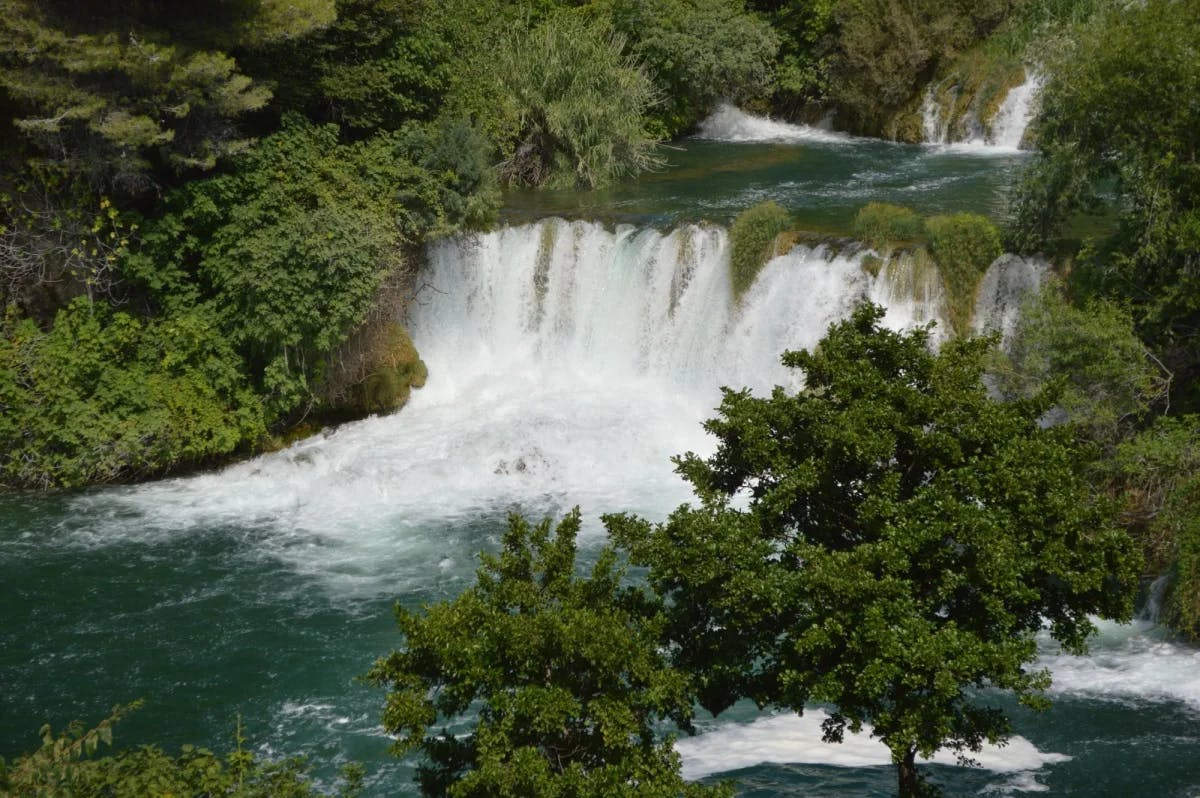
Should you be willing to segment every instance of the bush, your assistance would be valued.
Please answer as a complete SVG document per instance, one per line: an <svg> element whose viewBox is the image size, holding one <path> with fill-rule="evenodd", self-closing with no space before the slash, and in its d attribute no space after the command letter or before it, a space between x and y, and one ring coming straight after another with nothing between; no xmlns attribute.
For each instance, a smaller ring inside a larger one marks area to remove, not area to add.
<svg viewBox="0 0 1200 798"><path fill-rule="evenodd" d="M170 197L168 214L147 226L145 248L126 261L126 273L141 280L167 308L205 302L219 308L222 329L245 362L245 370L265 399L270 421L290 419L318 404L330 354L364 321L383 277L402 268L401 246L430 234L444 234L460 227L487 223L496 201L480 151L483 143L463 121L449 119L429 128L417 127L351 144L341 143L335 125L314 126L292 117L281 132L269 137L239 161L236 173L190 184ZM460 146L461 164L451 164L449 149Z"/></svg>
<svg viewBox="0 0 1200 798"><path fill-rule="evenodd" d="M1151 567L1170 576L1170 586L1162 611L1162 621L1194 639L1200 639L1200 448L1195 444L1200 438L1200 416L1159 417L1152 426L1117 446L1112 456L1101 461L1097 467L1110 492L1124 498L1124 521L1137 532Z"/></svg>
<svg viewBox="0 0 1200 798"><path fill-rule="evenodd" d="M0 483L16 487L64 487L158 475L176 465L226 455L259 439L265 432L261 405L248 387L235 352L223 338L213 318L198 310L149 324L81 298L58 313L52 330L43 333L31 321L11 318L4 322L0 339Z"/></svg>
<svg viewBox="0 0 1200 798"><path fill-rule="evenodd" d="M235 733L236 749L222 756L207 749L185 744L177 757L169 755L156 746L147 745L96 758L100 744L112 745L112 725L141 704L137 703L114 709L111 715L87 731L77 721L55 736L48 724L41 729L41 748L6 764L0 757L0 795L56 798L61 795L82 798L117 796L238 796L242 798L319 798L325 795L308 779L306 762L298 757L277 762L265 761L246 750L240 722ZM343 798L360 795L363 771L360 765L354 764L342 768L343 784L337 795Z"/></svg>
<svg viewBox="0 0 1200 798"><path fill-rule="evenodd" d="M831 93L843 116L843 122L857 132L880 133L887 117L912 99L917 93L923 80L985 36L1007 17L1017 3L1012 0L983 0L973 3L948 4L939 0L845 0L837 5L834 13L836 36L830 60Z"/></svg>
<svg viewBox="0 0 1200 798"><path fill-rule="evenodd" d="M762 267L772 255L774 243L778 235L788 229L791 223L790 215L783 207L771 200L751 207L737 216L730 230L730 249L731 280L734 296L740 298L753 283Z"/></svg>
<svg viewBox="0 0 1200 798"><path fill-rule="evenodd" d="M877 250L888 250L900 244L908 244L917 241L921 236L923 228L921 219L916 212L906 207L880 202L872 202L860 209L856 215L853 224L854 234Z"/></svg>
<svg viewBox="0 0 1200 798"><path fill-rule="evenodd" d="M1050 285L1022 306L1020 318L999 369L994 374L996 387L1009 398L1027 397L1060 380L1064 385L1057 404L1067 420L1080 426L1090 440L1111 447L1150 415L1151 410L1165 401L1170 378L1136 335L1130 314L1109 302L1096 300L1077 307L1067 302L1058 285Z"/></svg>
<svg viewBox="0 0 1200 798"><path fill-rule="evenodd" d="M510 155L501 167L502 176L511 183L540 186L552 180L560 184L593 187L658 166L660 162L654 152L655 141L644 130L644 117L655 99L653 85L635 60L623 54L625 42L602 26L562 12L547 19L531 31L511 37L494 57L493 74L499 75L501 99L517 133Z"/></svg>
<svg viewBox="0 0 1200 798"><path fill-rule="evenodd" d="M993 261L1003 253L999 231L989 220L982 216L968 213L930 217L925 223L932 253L938 265L946 292L951 328L960 335L967 334L974 311L975 294L979 281Z"/></svg>
<svg viewBox="0 0 1200 798"><path fill-rule="evenodd" d="M650 110L657 133L669 138L686 131L707 114L719 100L737 102L766 94L772 78L772 61L779 45L778 37L768 24L745 10L741 0L614 0L612 4L613 24L617 31L629 39L631 51L645 66L663 100Z"/></svg>

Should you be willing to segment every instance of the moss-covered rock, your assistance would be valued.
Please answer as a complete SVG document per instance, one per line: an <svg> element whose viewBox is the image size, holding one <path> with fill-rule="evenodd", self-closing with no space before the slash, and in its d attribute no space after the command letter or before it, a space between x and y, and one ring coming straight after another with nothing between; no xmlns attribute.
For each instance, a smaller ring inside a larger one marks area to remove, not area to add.
<svg viewBox="0 0 1200 798"><path fill-rule="evenodd" d="M771 200L753 206L737 216L730 230L731 254L730 258L731 278L734 296L739 299L752 284L765 263L774 256L776 239L790 227L791 219L786 209Z"/></svg>
<svg viewBox="0 0 1200 798"><path fill-rule="evenodd" d="M974 311L976 289L983 275L994 260L1002 254L1000 232L987 218L976 214L962 213L958 214L930 217L924 222L931 252L938 266L946 293L948 317L951 327L956 334L963 335L968 332Z"/></svg>
<svg viewBox="0 0 1200 798"><path fill-rule="evenodd" d="M412 389L423 387L428 375L427 367L421 359L407 331L399 323L389 322L383 328L370 355L365 362L364 377L348 391L341 409L358 411L364 415L374 413L385 413L399 409L408 401Z"/></svg>
<svg viewBox="0 0 1200 798"><path fill-rule="evenodd" d="M855 218L853 228L856 235L867 244L883 253L899 247L908 246L918 242L922 236L923 227L921 217L914 211L906 207L887 203L873 202L860 209Z"/></svg>

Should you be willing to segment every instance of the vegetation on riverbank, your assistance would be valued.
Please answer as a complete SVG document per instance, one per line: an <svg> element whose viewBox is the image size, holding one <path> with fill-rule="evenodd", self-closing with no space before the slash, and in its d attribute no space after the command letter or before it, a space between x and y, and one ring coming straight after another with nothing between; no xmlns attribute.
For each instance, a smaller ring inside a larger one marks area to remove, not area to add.
<svg viewBox="0 0 1200 798"><path fill-rule="evenodd" d="M1126 619L1138 558L1104 513L1110 501L1153 572L1171 575L1163 619L1200 638L1200 196L1194 0L1153 0L1118 12L1084 2L898 3L882 0L468 3L463 0L307 0L291 15L272 4L229 4L176 14L156 4L97 3L86 18L65 2L1 0L0 106L12 125L0 143L0 485L49 488L147 477L249 451L307 422L396 409L427 373L399 318L422 242L493 221L501 184L598 186L655 166L654 141L686 131L724 95L799 114L829 111L854 131L885 132L936 76L970 89L953 101L984 118L1033 41L1054 33L1034 163L1021 186L1008 241L1025 252L1076 250L1061 283L1031 301L1006 356L966 340L931 355L921 334L885 336L868 310L830 333L822 350L788 357L810 377L811 391L759 400L732 392L711 428L725 446L714 458L679 463L705 503L656 528L627 518L612 525L659 595L622 592L611 558L587 580L574 579L574 528L515 528L475 589L449 607L450 649L436 622L402 616L409 648L373 674L394 693L385 722L431 756L431 793L460 780L487 790L551 795L645 782L663 794L702 793L681 783L677 757L654 734L663 718L687 727L692 696L719 710L740 696L794 709L813 699L835 704L829 737L870 722L893 751L905 795L920 791L914 756L945 746L964 753L1009 733L1004 717L974 703L969 686L1001 687L1036 705L1042 682L1025 670L1043 616L1070 649L1084 646L1089 611ZM991 222L962 213L922 219L906 209L870 204L857 220L861 236L878 250L925 250L940 269L955 331L966 333L979 277L1002 248ZM76 770L86 779L129 779L145 765L182 791L197 770L307 795L297 774L193 750L176 757L145 749ZM787 221L786 209L761 205L741 215L732 232L734 291L745 292ZM1121 211L1117 230L1075 248L1063 241L1063 224L1111 196ZM424 730L477 698L487 703L482 737L469 743ZM467 635L505 649L513 667L496 674L494 658L469 659L470 691L448 677ZM752 509L730 509L729 497L745 487ZM46 753L75 757L78 734ZM984 362L1004 402L983 392ZM26 758L2 775L14 779L40 760ZM678 553L726 553L693 563Z"/></svg>
<svg viewBox="0 0 1200 798"><path fill-rule="evenodd" d="M75 721L56 735L48 724L40 730L41 747L8 763L0 757L0 797L49 798L104 796L237 796L243 798L354 798L360 794L364 773L360 765L350 765L342 770L341 785L335 794L321 791L307 775L307 764L300 758L273 761L250 752L239 721L234 734L235 749L221 756L205 748L185 745L176 757L151 744L100 756L101 746L112 746L116 723L141 705L116 706L111 714L90 729Z"/></svg>

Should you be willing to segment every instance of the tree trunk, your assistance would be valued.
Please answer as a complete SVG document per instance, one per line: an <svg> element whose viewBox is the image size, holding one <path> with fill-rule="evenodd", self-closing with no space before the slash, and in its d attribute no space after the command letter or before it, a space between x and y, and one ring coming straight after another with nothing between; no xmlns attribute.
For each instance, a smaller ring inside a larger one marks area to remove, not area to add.
<svg viewBox="0 0 1200 798"><path fill-rule="evenodd" d="M920 798L922 793L921 782L915 763L915 749L910 748L905 755L903 760L896 763L898 773L899 791L899 798Z"/></svg>

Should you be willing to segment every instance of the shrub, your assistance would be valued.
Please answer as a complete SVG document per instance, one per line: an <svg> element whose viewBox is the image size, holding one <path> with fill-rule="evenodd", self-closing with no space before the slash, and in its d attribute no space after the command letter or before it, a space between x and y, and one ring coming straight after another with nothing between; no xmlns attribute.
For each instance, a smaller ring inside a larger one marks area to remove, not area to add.
<svg viewBox="0 0 1200 798"><path fill-rule="evenodd" d="M1097 466L1111 493L1124 497L1124 521L1139 534L1150 567L1170 575L1170 586L1162 610L1162 620L1193 639L1200 639L1200 448L1195 444L1200 438L1200 416L1188 415L1177 417L1160 417L1147 429L1117 446L1112 456L1100 462Z"/></svg>
<svg viewBox="0 0 1200 798"><path fill-rule="evenodd" d="M735 220L730 231L731 264L731 279L734 295L739 298L752 285L760 270L773 253L773 246L777 236L789 228L791 221L789 214L783 207L771 200L756 205L742 212Z"/></svg>
<svg viewBox="0 0 1200 798"><path fill-rule="evenodd" d="M52 330L43 333L28 319L5 320L0 337L0 485L42 488L77 485L159 475L173 466L228 454L265 434L261 405L248 388L238 356L222 337L213 318L199 309L150 324L80 298L58 313Z"/></svg>
<svg viewBox="0 0 1200 798"><path fill-rule="evenodd" d="M115 708L110 716L86 732L80 722L74 722L56 736L48 724L40 730L41 747L6 764L0 757L0 795L37 797L68 796L207 796L238 796L242 798L319 798L328 794L318 790L307 775L308 766L301 757L274 762L263 759L245 750L246 741L239 722L235 735L236 748L223 756L204 748L184 744L178 757L169 755L156 746L146 745L101 757L94 756L102 743L112 746L112 726L142 702ZM361 793L363 770L360 764L343 766L339 798L353 798Z"/></svg>
<svg viewBox="0 0 1200 798"><path fill-rule="evenodd" d="M126 262L126 273L140 279L169 307L209 301L220 310L222 330L245 361L245 370L264 397L271 421L291 419L317 404L331 353L364 321L383 277L402 267L401 245L432 233L443 234L463 225L486 224L495 200L477 153L479 140L461 121L447 120L440 127L411 129L350 144L341 143L335 125L313 126L292 117L280 132L264 140L241 160L235 173L190 184L170 197L168 213L146 227L146 247ZM449 164L450 147L462 145L462 166Z"/></svg>
<svg viewBox="0 0 1200 798"><path fill-rule="evenodd" d="M898 244L913 242L920 238L922 231L921 219L916 212L906 207L873 201L858 211L853 223L854 234L874 248L880 250L890 249Z"/></svg>
<svg viewBox="0 0 1200 798"><path fill-rule="evenodd" d="M771 82L773 58L779 45L778 37L767 23L745 10L742 0L613 0L612 9L613 26L631 41L630 51L645 65L663 99L652 109L653 123L664 137L673 137L693 126L720 100L737 102L763 95Z"/></svg>
<svg viewBox="0 0 1200 798"><path fill-rule="evenodd" d="M493 72L499 76L501 97L518 133L510 157L501 165L501 174L511 183L539 186L549 181L592 187L657 166L653 140L645 133L643 118L655 99L653 85L635 60L623 54L625 42L602 26L563 12L549 18L529 32L515 35L495 54Z"/></svg>
<svg viewBox="0 0 1200 798"><path fill-rule="evenodd" d="M1009 398L1028 397L1056 381L1063 382L1058 404L1066 419L1078 425L1091 441L1111 446L1129 433L1131 428L1144 422L1154 407L1163 405L1170 379L1135 332L1131 316L1113 303L1096 299L1081 306L1070 305L1057 285L1050 285L1022 306L1021 315L1000 367L994 372L995 386Z"/></svg>
<svg viewBox="0 0 1200 798"><path fill-rule="evenodd" d="M967 333L974 310L975 294L979 281L993 261L1002 254L1000 234L996 227L983 216L967 213L931 217L924 222L932 253L938 265L946 292L951 328L960 335Z"/></svg>

